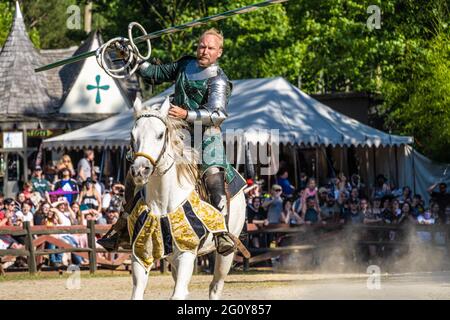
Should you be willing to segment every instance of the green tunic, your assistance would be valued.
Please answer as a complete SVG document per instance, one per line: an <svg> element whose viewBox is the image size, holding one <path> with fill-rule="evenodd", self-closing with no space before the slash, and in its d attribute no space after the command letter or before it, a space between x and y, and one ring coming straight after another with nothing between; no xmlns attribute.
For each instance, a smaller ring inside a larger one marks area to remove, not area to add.
<svg viewBox="0 0 450 320"><path fill-rule="evenodd" d="M175 82L175 88L173 98L173 104L188 110L196 110L200 109L208 103L208 87L209 79L208 75L198 77L194 80L188 78L188 72L187 68L189 63L196 59L194 57L186 56L172 63L157 65L151 64L139 71L140 75L148 82L153 81L156 83L169 82ZM203 126L202 153L202 170L203 174L209 167L221 167L225 169L227 182L230 183L235 176L235 172L231 165L227 161L220 128ZM231 83L227 95L228 99L231 94ZM193 126L191 126L191 132L193 135Z"/></svg>

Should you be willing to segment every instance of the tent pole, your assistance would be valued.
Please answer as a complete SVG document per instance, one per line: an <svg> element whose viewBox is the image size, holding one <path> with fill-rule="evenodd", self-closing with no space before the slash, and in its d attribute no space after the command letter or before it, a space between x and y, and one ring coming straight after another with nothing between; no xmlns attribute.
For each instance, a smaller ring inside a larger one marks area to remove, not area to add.
<svg viewBox="0 0 450 320"><path fill-rule="evenodd" d="M373 146L373 167L374 179L374 183L375 183L377 175L376 158L376 148L377 147Z"/></svg>
<svg viewBox="0 0 450 320"><path fill-rule="evenodd" d="M413 186L414 194L416 194L416 179L415 162L415 151L413 147L411 147L412 151L412 162L413 178Z"/></svg>
<svg viewBox="0 0 450 320"><path fill-rule="evenodd" d="M396 173L395 171L396 178L396 182L398 189L400 186L399 180L398 163L398 154L397 156L398 151L398 147L396 144L394 148L395 156L395 165Z"/></svg>
<svg viewBox="0 0 450 320"><path fill-rule="evenodd" d="M366 183L366 190L368 196L369 194L369 183L368 183L370 179L369 178L370 173L369 172L369 147L364 147L365 151L366 167L366 180L367 178L365 185Z"/></svg>
<svg viewBox="0 0 450 320"><path fill-rule="evenodd" d="M319 173L318 166L319 162L318 157L319 153L318 146L316 146L315 151L315 172L316 180L316 184L319 185Z"/></svg>
<svg viewBox="0 0 450 320"><path fill-rule="evenodd" d="M293 146L293 152L294 170L294 179L295 187L297 188L299 187L298 182L298 178L297 155L297 147L295 143Z"/></svg>
<svg viewBox="0 0 450 320"><path fill-rule="evenodd" d="M103 171L104 167L105 157L106 147L103 148L101 163L100 166L100 173L98 179L98 181L101 181L103 175Z"/></svg>

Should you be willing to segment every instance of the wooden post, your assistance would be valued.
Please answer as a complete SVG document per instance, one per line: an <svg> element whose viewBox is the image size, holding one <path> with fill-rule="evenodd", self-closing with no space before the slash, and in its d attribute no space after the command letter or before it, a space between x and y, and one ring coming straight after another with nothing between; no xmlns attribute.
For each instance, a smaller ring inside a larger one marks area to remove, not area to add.
<svg viewBox="0 0 450 320"><path fill-rule="evenodd" d="M91 250L89 252L89 264L90 274L94 274L97 268L96 246L95 227L95 221L91 220L90 219L87 223L88 229L88 246Z"/></svg>
<svg viewBox="0 0 450 320"><path fill-rule="evenodd" d="M294 180L295 186L298 190L299 187L298 178L298 172L297 155L297 147L295 143L293 146L293 152L294 170Z"/></svg>
<svg viewBox="0 0 450 320"><path fill-rule="evenodd" d="M26 231L26 237L25 241L26 251L27 249L29 253L28 256L28 262L29 272L32 276L33 275L37 272L35 249L33 245L33 236L31 231L30 222L26 221L25 221L23 225L23 227Z"/></svg>
<svg viewBox="0 0 450 320"><path fill-rule="evenodd" d="M363 147L365 150L366 169L366 180L365 182L367 195L368 197L370 192L369 183L369 178L370 174L369 170L369 147L365 146L367 147Z"/></svg>
<svg viewBox="0 0 450 320"><path fill-rule="evenodd" d="M319 185L319 172L318 168L319 164L319 158L318 160L319 154L319 149L317 149L321 146L317 146L315 149L315 171L316 185Z"/></svg>
<svg viewBox="0 0 450 320"><path fill-rule="evenodd" d="M395 164L395 172L396 182L397 188L400 188L399 175L398 158L398 149L397 145L394 146Z"/></svg>

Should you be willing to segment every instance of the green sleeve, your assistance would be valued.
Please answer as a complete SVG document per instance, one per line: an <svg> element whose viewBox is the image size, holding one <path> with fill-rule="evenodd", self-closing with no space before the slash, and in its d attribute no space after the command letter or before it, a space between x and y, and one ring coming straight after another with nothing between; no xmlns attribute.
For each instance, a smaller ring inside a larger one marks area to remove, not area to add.
<svg viewBox="0 0 450 320"><path fill-rule="evenodd" d="M139 70L139 74L147 81L151 81L152 80L156 82L170 82L175 81L180 65L180 61L175 62L166 64L157 65L153 64L149 64L145 67Z"/></svg>

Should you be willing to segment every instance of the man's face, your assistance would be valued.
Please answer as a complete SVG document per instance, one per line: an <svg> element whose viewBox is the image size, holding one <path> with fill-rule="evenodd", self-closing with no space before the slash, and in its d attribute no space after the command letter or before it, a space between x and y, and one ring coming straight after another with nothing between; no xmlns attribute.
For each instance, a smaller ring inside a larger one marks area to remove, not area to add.
<svg viewBox="0 0 450 320"><path fill-rule="evenodd" d="M255 199L253 202L254 209L255 207L256 209L259 208L261 203L259 199Z"/></svg>
<svg viewBox="0 0 450 320"><path fill-rule="evenodd" d="M221 57L222 53L222 49L220 46L219 40L217 36L208 34L202 37L199 42L197 49L197 56L198 64L202 67L207 67L213 64Z"/></svg>
<svg viewBox="0 0 450 320"><path fill-rule="evenodd" d="M440 186L439 184L439 189L441 193L446 193L446 188L447 190L446 185L442 184Z"/></svg>

